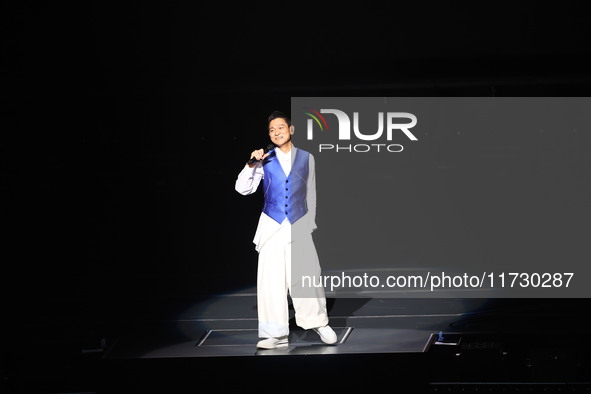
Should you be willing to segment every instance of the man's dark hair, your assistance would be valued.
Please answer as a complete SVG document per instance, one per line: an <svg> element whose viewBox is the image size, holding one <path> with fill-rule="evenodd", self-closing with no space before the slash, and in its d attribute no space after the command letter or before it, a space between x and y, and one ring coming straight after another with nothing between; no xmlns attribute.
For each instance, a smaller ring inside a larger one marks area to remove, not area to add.
<svg viewBox="0 0 591 394"><path fill-rule="evenodd" d="M273 111L269 116L267 121L267 125L269 125L271 121L278 118L284 118L289 128L292 124L291 123L291 119L284 113L280 111Z"/></svg>

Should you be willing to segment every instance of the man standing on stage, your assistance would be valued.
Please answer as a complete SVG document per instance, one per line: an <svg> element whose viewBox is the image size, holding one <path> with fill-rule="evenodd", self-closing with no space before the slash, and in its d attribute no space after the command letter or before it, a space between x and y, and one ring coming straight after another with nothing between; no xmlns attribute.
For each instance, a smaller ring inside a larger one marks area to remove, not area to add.
<svg viewBox="0 0 591 394"><path fill-rule="evenodd" d="M313 329L324 343L333 344L337 343L337 335L329 325L324 288L319 286L305 288L302 279L304 275L317 279L321 278L321 270L317 253L311 234L316 228L315 220L316 206L315 162L312 154L293 145L291 140L294 130L290 118L281 112L275 111L269 116L267 124L269 136L275 148L268 151L261 149L252 151L249 161L238 175L234 189L244 196L254 193L263 180L264 203L253 242L258 253L257 288L258 331L260 341L256 344L259 349L288 348L289 323L288 294L294 307L296 324L304 329Z"/></svg>

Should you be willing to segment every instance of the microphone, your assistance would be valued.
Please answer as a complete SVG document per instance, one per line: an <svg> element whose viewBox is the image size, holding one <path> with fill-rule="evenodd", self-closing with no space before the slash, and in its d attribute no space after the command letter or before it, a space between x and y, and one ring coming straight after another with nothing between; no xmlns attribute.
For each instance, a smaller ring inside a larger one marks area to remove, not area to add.
<svg viewBox="0 0 591 394"><path fill-rule="evenodd" d="M267 153L275 148L275 145L273 144L268 144L264 150L264 153ZM252 157L247 163L249 165L253 164L258 161L256 158Z"/></svg>

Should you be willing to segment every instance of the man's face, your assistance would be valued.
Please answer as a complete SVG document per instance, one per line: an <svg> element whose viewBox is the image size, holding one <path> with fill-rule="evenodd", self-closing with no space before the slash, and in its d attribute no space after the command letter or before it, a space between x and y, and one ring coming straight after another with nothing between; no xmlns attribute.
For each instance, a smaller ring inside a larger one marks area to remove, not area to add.
<svg viewBox="0 0 591 394"><path fill-rule="evenodd" d="M289 127L285 119L281 118L276 118L269 123L269 135L271 140L276 146L280 146L290 141L291 137Z"/></svg>

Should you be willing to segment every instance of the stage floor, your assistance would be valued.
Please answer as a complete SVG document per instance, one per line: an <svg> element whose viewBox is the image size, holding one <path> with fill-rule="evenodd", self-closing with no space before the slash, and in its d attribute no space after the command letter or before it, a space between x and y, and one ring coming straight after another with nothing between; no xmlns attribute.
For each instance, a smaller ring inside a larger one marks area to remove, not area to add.
<svg viewBox="0 0 591 394"><path fill-rule="evenodd" d="M325 345L313 330L303 330L295 325L291 309L289 347L285 349L262 350L255 347L258 339L256 308L256 293L242 292L236 294L212 297L198 302L181 312L174 320L158 321L143 321L118 338L105 355L106 358L215 357L225 356L335 354L426 352L434 337L441 331L448 331L452 322L471 313L464 308L478 308L482 303L482 299L470 302L449 300L439 300L437 310L432 302L402 301L394 299L329 299L330 323L339 338L335 345Z"/></svg>
<svg viewBox="0 0 591 394"><path fill-rule="evenodd" d="M362 372L376 384L396 378L398 382L416 381L421 388L442 388L460 384L465 393L468 384L519 384L569 385L570 391L591 387L591 347L587 340L591 332L587 322L588 301L583 299L385 298L327 298L330 324L338 334L338 343L325 345L312 330L303 330L295 325L292 314L289 348L269 350L257 349L256 293L250 288L230 294L194 297L149 299L135 298L104 300L31 300L29 309L20 309L9 326L8 341L3 353L4 389L19 385L27 389L13 392L112 392L114 386L137 392L157 388L170 387L172 376L179 385L195 378L194 374L224 380L226 376L234 376L225 386L241 387L240 375L256 375L264 371L279 375L293 373L293 368L301 368L312 376L335 375L330 387L356 387L347 378Z"/></svg>

